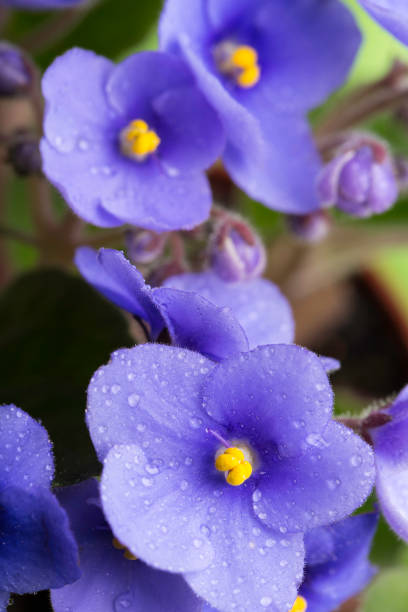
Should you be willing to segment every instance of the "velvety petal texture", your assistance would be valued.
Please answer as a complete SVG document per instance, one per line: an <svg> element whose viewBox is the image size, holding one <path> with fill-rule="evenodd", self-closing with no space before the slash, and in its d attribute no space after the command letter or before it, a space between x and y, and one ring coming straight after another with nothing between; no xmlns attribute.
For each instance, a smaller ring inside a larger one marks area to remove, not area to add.
<svg viewBox="0 0 408 612"><path fill-rule="evenodd" d="M152 298L150 287L145 282L139 271L125 257L122 252L111 249L101 249L97 251L88 247L82 247L77 249L75 256L75 262L82 275L93 287L118 306L139 317L149 324L152 339L156 339L164 327L165 323Z"/></svg>
<svg viewBox="0 0 408 612"><path fill-rule="evenodd" d="M288 302L276 285L265 279L256 279L234 283L223 281L215 272L207 271L202 273L180 275L171 277L165 281L164 286L186 291L198 293L218 306L229 308L245 331L248 339L250 349L262 344L285 343L291 343L294 339L294 322L292 312Z"/></svg>
<svg viewBox="0 0 408 612"><path fill-rule="evenodd" d="M0 530L1 536L0 559L0 589L5 592L27 593L49 588L58 588L77 579L79 575L77 560L77 547L70 530L66 514L50 490L50 486L54 469L50 443L46 432L42 426L17 407L11 405L0 407Z"/></svg>
<svg viewBox="0 0 408 612"><path fill-rule="evenodd" d="M138 271L125 257L122 252L109 249L101 249L97 252L87 247L77 248L75 261L82 275L99 291L117 305L136 315L149 324L151 340L155 340L166 326L173 344L199 352L216 361L232 356L238 352L248 350L248 341L244 330L235 316L228 308L221 307L207 300L196 292L188 292L170 288L151 289Z"/></svg>
<svg viewBox="0 0 408 612"><path fill-rule="evenodd" d="M46 103L43 138L41 148L45 175L54 183L77 214L89 222L102 226L112 226L130 223L157 231L191 228L207 219L211 203L211 193L204 171L218 156L224 147L224 131L216 113L197 89L193 76L181 60L168 54L159 52L144 52L131 56L116 66L104 58L82 49L73 49L56 59L46 72L43 79L43 91ZM142 120L159 138L156 150L136 157L123 146L128 142L123 132L134 120Z"/></svg>
<svg viewBox="0 0 408 612"><path fill-rule="evenodd" d="M290 611L302 578L303 554L303 533L311 527L329 524L353 511L369 493L374 477L373 458L369 446L349 430L331 421L332 395L327 376L317 355L293 345L265 346L230 358L217 365L194 352L167 346L143 345L114 353L110 363L96 371L89 387L87 421L96 450L104 465L101 484L101 498L104 511L115 535L134 554L155 568L183 574L194 591L219 610ZM252 474L233 487L216 463L226 447L239 447L252 467Z"/></svg>
<svg viewBox="0 0 408 612"><path fill-rule="evenodd" d="M375 20L392 34L405 44L408 44L408 6L405 0L359 0L360 3Z"/></svg>
<svg viewBox="0 0 408 612"><path fill-rule="evenodd" d="M408 542L408 448L407 444L408 434L408 388L406 386L386 412L393 418L390 422L381 427L371 429L370 434L373 441L377 474L376 479L376 485L377 493L383 514L391 527L401 538Z"/></svg>
<svg viewBox="0 0 408 612"><path fill-rule="evenodd" d="M183 57L192 69L202 90L222 118L227 135L227 145L224 155L224 163L233 180L252 197L274 209L295 214L304 214L318 208L319 204L315 187L315 177L321 165L305 119L305 112L322 101L343 82L352 63L360 43L360 35L351 15L339 1L333 0L323 3L317 0L288 2L281 0L273 2L262 0L256 2L221 0L192 0L187 11L183 0L167 0L161 17L160 28L161 48ZM248 45L255 49L259 75L252 85L241 87L235 73L228 68L229 55L237 46Z"/></svg>
<svg viewBox="0 0 408 612"><path fill-rule="evenodd" d="M183 578L178 575L162 572L149 567L139 560L130 560L125 557L125 550L113 546L114 536L100 509L99 488L96 480L89 480L71 487L67 487L59 492L58 497L68 514L80 547L81 578L73 584L57 590L53 590L51 596L54 612L65 612L68 608L72 612L88 612L92 610L100 612L110 612L114 609L132 612L161 612L165 610L172 612L200 612L203 604L188 587Z"/></svg>
<svg viewBox="0 0 408 612"><path fill-rule="evenodd" d="M308 612L330 612L336 609L342 603L365 588L376 572L375 568L369 561L369 554L379 515L373 513L354 516L328 527L315 529L307 533L305 538L306 554L305 577L300 589L300 594L306 599Z"/></svg>

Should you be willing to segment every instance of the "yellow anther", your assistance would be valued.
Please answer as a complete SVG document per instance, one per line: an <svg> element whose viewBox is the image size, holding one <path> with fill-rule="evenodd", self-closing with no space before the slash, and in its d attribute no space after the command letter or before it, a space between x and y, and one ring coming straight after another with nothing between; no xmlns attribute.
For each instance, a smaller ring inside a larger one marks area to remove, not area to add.
<svg viewBox="0 0 408 612"><path fill-rule="evenodd" d="M242 45L237 48L232 54L231 59L232 64L238 67L243 69L250 68L257 65L258 55L255 49L251 47L246 45Z"/></svg>
<svg viewBox="0 0 408 612"><path fill-rule="evenodd" d="M139 161L143 161L147 155L155 152L160 144L161 140L154 130L150 130L148 125L143 119L138 119L130 122L120 133L120 141L122 153Z"/></svg>
<svg viewBox="0 0 408 612"><path fill-rule="evenodd" d="M244 69L236 78L238 84L243 88L250 88L257 84L260 78L260 67L256 64Z"/></svg>
<svg viewBox="0 0 408 612"><path fill-rule="evenodd" d="M298 596L296 599L294 604L290 612L305 612L307 609L307 603L305 599L301 596Z"/></svg>
<svg viewBox="0 0 408 612"><path fill-rule="evenodd" d="M233 486L238 486L242 484L251 476L252 472L252 466L248 461L244 461L234 468L228 472L226 479L229 484Z"/></svg>
<svg viewBox="0 0 408 612"><path fill-rule="evenodd" d="M234 447L230 447L225 450L223 454L219 455L216 459L215 464L216 469L220 471L228 471L241 463L245 458L243 452L238 448Z"/></svg>
<svg viewBox="0 0 408 612"><path fill-rule="evenodd" d="M123 552L123 556L128 560L138 560L138 558L129 551L115 536L112 540L112 544L115 549L124 551Z"/></svg>

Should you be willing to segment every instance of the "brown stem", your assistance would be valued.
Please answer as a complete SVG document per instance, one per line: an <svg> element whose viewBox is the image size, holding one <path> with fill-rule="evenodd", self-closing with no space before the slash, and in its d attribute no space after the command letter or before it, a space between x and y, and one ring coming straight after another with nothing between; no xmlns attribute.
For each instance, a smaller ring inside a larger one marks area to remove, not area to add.
<svg viewBox="0 0 408 612"><path fill-rule="evenodd" d="M29 198L31 202L32 214L35 227L39 238L44 239L49 233L53 233L57 228L57 224L52 199L51 187L43 176L33 175L27 179Z"/></svg>
<svg viewBox="0 0 408 612"><path fill-rule="evenodd" d="M37 239L33 236L17 229L3 226L0 226L0 236L4 239L16 240L25 244L29 244L37 247L39 243Z"/></svg>
<svg viewBox="0 0 408 612"><path fill-rule="evenodd" d="M8 282L12 275L12 268L7 248L4 240L0 240L0 287L2 287ZM2 221L6 214L7 197L6 196L7 185L6 170L4 166L0 166L0 220Z"/></svg>
<svg viewBox="0 0 408 612"><path fill-rule="evenodd" d="M17 44L32 54L43 52L49 48L63 37L70 33L84 18L89 10L85 6L57 12L44 22L24 36Z"/></svg>
<svg viewBox="0 0 408 612"><path fill-rule="evenodd" d="M115 245L119 242L123 240L126 230L129 229L127 226L120 226L122 227L113 228L110 230L96 232L93 234L82 236L75 243L75 247L84 246L90 246L94 248L102 247L108 245Z"/></svg>

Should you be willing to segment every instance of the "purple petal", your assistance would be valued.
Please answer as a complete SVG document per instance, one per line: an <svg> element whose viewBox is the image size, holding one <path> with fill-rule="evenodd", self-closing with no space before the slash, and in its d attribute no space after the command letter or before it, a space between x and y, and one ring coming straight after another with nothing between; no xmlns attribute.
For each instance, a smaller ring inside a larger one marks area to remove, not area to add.
<svg viewBox="0 0 408 612"><path fill-rule="evenodd" d="M362 504L371 491L375 475L373 454L370 447L358 436L344 426L331 421L321 435L310 435L307 441L308 447L300 457L271 459L264 468L267 474L259 483L258 488L253 497L255 513L272 529L282 527L290 532L307 530L320 525L325 525L342 519Z"/></svg>
<svg viewBox="0 0 408 612"><path fill-rule="evenodd" d="M151 163L141 164L140 173L135 171L136 162L124 160L121 170L121 183L119 188L103 196L102 203L104 210L122 221L159 232L180 229L190 229L203 222L208 218L212 202L212 195L208 180L202 173L196 173L174 176L167 174L159 162L152 159Z"/></svg>
<svg viewBox="0 0 408 612"><path fill-rule="evenodd" d="M395 36L404 43L408 45L408 6L405 0L359 0L360 4L366 9L368 13L386 29L390 31Z"/></svg>
<svg viewBox="0 0 408 612"><path fill-rule="evenodd" d="M7 606L9 602L10 597L10 593L5 591L0 591L0 612L6 612Z"/></svg>
<svg viewBox="0 0 408 612"><path fill-rule="evenodd" d="M407 444L408 434L408 387L404 388L389 410L389 414L393 417L392 421L385 425L371 430L370 433L374 444L375 460L377 471L376 488L382 511L387 521L395 532L406 541L408 541L408 448Z"/></svg>
<svg viewBox="0 0 408 612"><path fill-rule="evenodd" d="M52 493L45 488L37 488L35 493L11 485L2 489L0 496L0 506L2 510L2 554L0 558L0 583L3 589L21 594L51 588L59 588L77 579L80 574L77 562L77 547L69 528L67 517ZM31 456L31 460L34 464L35 456Z"/></svg>
<svg viewBox="0 0 408 612"><path fill-rule="evenodd" d="M74 48L55 60L45 73L42 83L43 92L46 102L44 126L44 138L41 143L44 173L57 187L73 208L82 218L101 226L121 225L121 221L101 209L101 200L106 191L117 189L117 177L113 171L113 166L119 156L115 144L116 130L111 128L112 118L112 111L106 98L105 87L114 66L110 61L89 51ZM117 123L119 118L113 114Z"/></svg>
<svg viewBox="0 0 408 612"><path fill-rule="evenodd" d="M214 555L212 545L200 528L206 522L209 500L200 496L199 482L187 480L186 475L192 476L192 465L176 469L169 467L153 469L140 448L133 445L113 447L104 461L104 468L102 478L102 501L105 515L115 534L135 555L154 567L179 573L203 570L208 566Z"/></svg>
<svg viewBox="0 0 408 612"><path fill-rule="evenodd" d="M369 562L368 558L375 530L377 526L378 518L377 514L363 514L356 516L350 517L341 522L325 528L319 528L308 533L305 538L306 552L306 570L305 579L301 587L300 592L307 601L308 612L330 612L338 607L342 603L362 590L375 574L375 569ZM330 546L324 559L320 558L317 563L313 563L316 558L315 551L322 549L322 535L325 531L330 541Z"/></svg>
<svg viewBox="0 0 408 612"><path fill-rule="evenodd" d="M200 393L206 377L214 366L213 362L198 354L182 349L159 345L147 344L128 349L116 351L112 356L109 364L99 369L93 376L88 391L88 401L87 420L90 433L98 455L101 461L115 444L138 444L144 449L148 449L152 459L168 460L175 459L174 453L180 445L180 440L189 445L199 444L207 425L211 427L213 423L201 408Z"/></svg>
<svg viewBox="0 0 408 612"><path fill-rule="evenodd" d="M320 361L324 369L328 374L333 373L340 369L341 367L341 363L336 359L331 357L323 356L319 356Z"/></svg>
<svg viewBox="0 0 408 612"><path fill-rule="evenodd" d="M17 486L25 490L32 490L38 487L49 487L54 473L54 463L49 439L46 430L26 413L13 405L0 406L0 480L3 488L9 485Z"/></svg>
<svg viewBox="0 0 408 612"><path fill-rule="evenodd" d="M155 302L166 321L173 344L196 351L216 361L220 361L237 353L248 350L248 342L244 331L230 310L216 306L198 294L164 287L153 290L152 294Z"/></svg>
<svg viewBox="0 0 408 612"><path fill-rule="evenodd" d="M228 144L223 159L227 170L236 184L252 197L273 209L292 214L306 214L319 208L316 185L316 178L320 170L320 160L308 124L302 116L293 115L273 114L268 111L260 122L264 144L255 143L255 149L249 141L242 149Z"/></svg>
<svg viewBox="0 0 408 612"><path fill-rule="evenodd" d="M200 572L190 573L185 576L187 581L194 590L216 608L230 612L241 610L261 612L265 609L276 612L290 609L297 596L297 585L302 576L304 555L303 538L300 534L296 535L283 536L266 528L257 520L248 504L247 498L237 495L229 507L227 517L220 503L216 503L217 510L207 522L207 531L213 533L210 537L215 552L213 561L209 567Z"/></svg>
<svg viewBox="0 0 408 612"><path fill-rule="evenodd" d="M165 286L187 291L198 293L218 306L230 308L248 337L250 349L262 344L289 343L293 342L294 336L294 321L289 303L276 286L266 279L255 279L250 281L233 283L226 282L210 271L198 274L184 274L166 279Z"/></svg>
<svg viewBox="0 0 408 612"><path fill-rule="evenodd" d="M82 275L93 287L118 306L140 317L150 325L152 337L155 340L164 326L164 322L152 299L150 290L139 271L128 261L122 252L111 249L100 249L98 252L88 247L81 247L76 250L75 262Z"/></svg>
<svg viewBox="0 0 408 612"><path fill-rule="evenodd" d="M191 172L203 170L209 167L222 152L225 145L223 127L216 113L197 89L190 86L171 90L164 92L153 101L153 108L157 117L157 129L159 133L163 133L163 140L159 150L159 157L167 169L174 172L181 171Z"/></svg>
<svg viewBox="0 0 408 612"><path fill-rule="evenodd" d="M303 348L291 345L276 345L274 346L263 346L218 365L210 375L204 391L205 408L210 416L235 436L248 438L255 448L263 443L277 445L281 456L299 455L310 434L321 431L329 419L332 411L332 393L328 379L317 356Z"/></svg>
<svg viewBox="0 0 408 612"><path fill-rule="evenodd" d="M110 612L114 609L124 609L134 612L146 611L153 612L161 612L165 609L171 612L200 612L202 604L189 588L182 577L159 571L149 567L140 561L130 561L125 558L122 550L115 549L112 544L113 535L98 506L99 496L98 485L94 479L77 485L63 489L59 497L69 514L71 523L76 526L76 532L81 552L80 560L82 575L78 581L61 589L52 591L52 601L54 612L65 612L68 608L74 612L88 612L92 610L99 612Z"/></svg>

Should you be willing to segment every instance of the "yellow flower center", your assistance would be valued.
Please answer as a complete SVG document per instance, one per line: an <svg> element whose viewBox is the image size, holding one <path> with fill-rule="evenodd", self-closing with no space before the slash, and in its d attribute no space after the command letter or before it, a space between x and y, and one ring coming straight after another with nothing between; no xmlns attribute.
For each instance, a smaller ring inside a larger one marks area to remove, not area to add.
<svg viewBox="0 0 408 612"><path fill-rule="evenodd" d="M306 612L307 608L307 603L305 599L301 596L298 596L295 601L293 606L290 611L291 612Z"/></svg>
<svg viewBox="0 0 408 612"><path fill-rule="evenodd" d="M215 460L215 466L218 471L226 472L226 481L233 486L238 486L242 484L251 476L253 468L250 461L247 460L243 451L237 447L229 447L220 454L217 454Z"/></svg>
<svg viewBox="0 0 408 612"><path fill-rule="evenodd" d="M134 561L139 559L138 558L130 552L118 539L114 537L112 541L112 544L115 549L124 551L123 556L128 560Z"/></svg>
<svg viewBox="0 0 408 612"><path fill-rule="evenodd" d="M137 119L130 122L120 133L120 147L123 154L137 161L141 161L145 160L147 156L155 152L160 144L161 140L155 131L151 130L146 122L141 119Z"/></svg>
<svg viewBox="0 0 408 612"><path fill-rule="evenodd" d="M258 55L255 49L248 45L242 45L238 46L231 42L226 41L216 47L214 52L215 60L219 70L224 74L228 75L233 78L236 84L243 88L250 88L256 85L260 79L261 71L258 62Z"/></svg>

